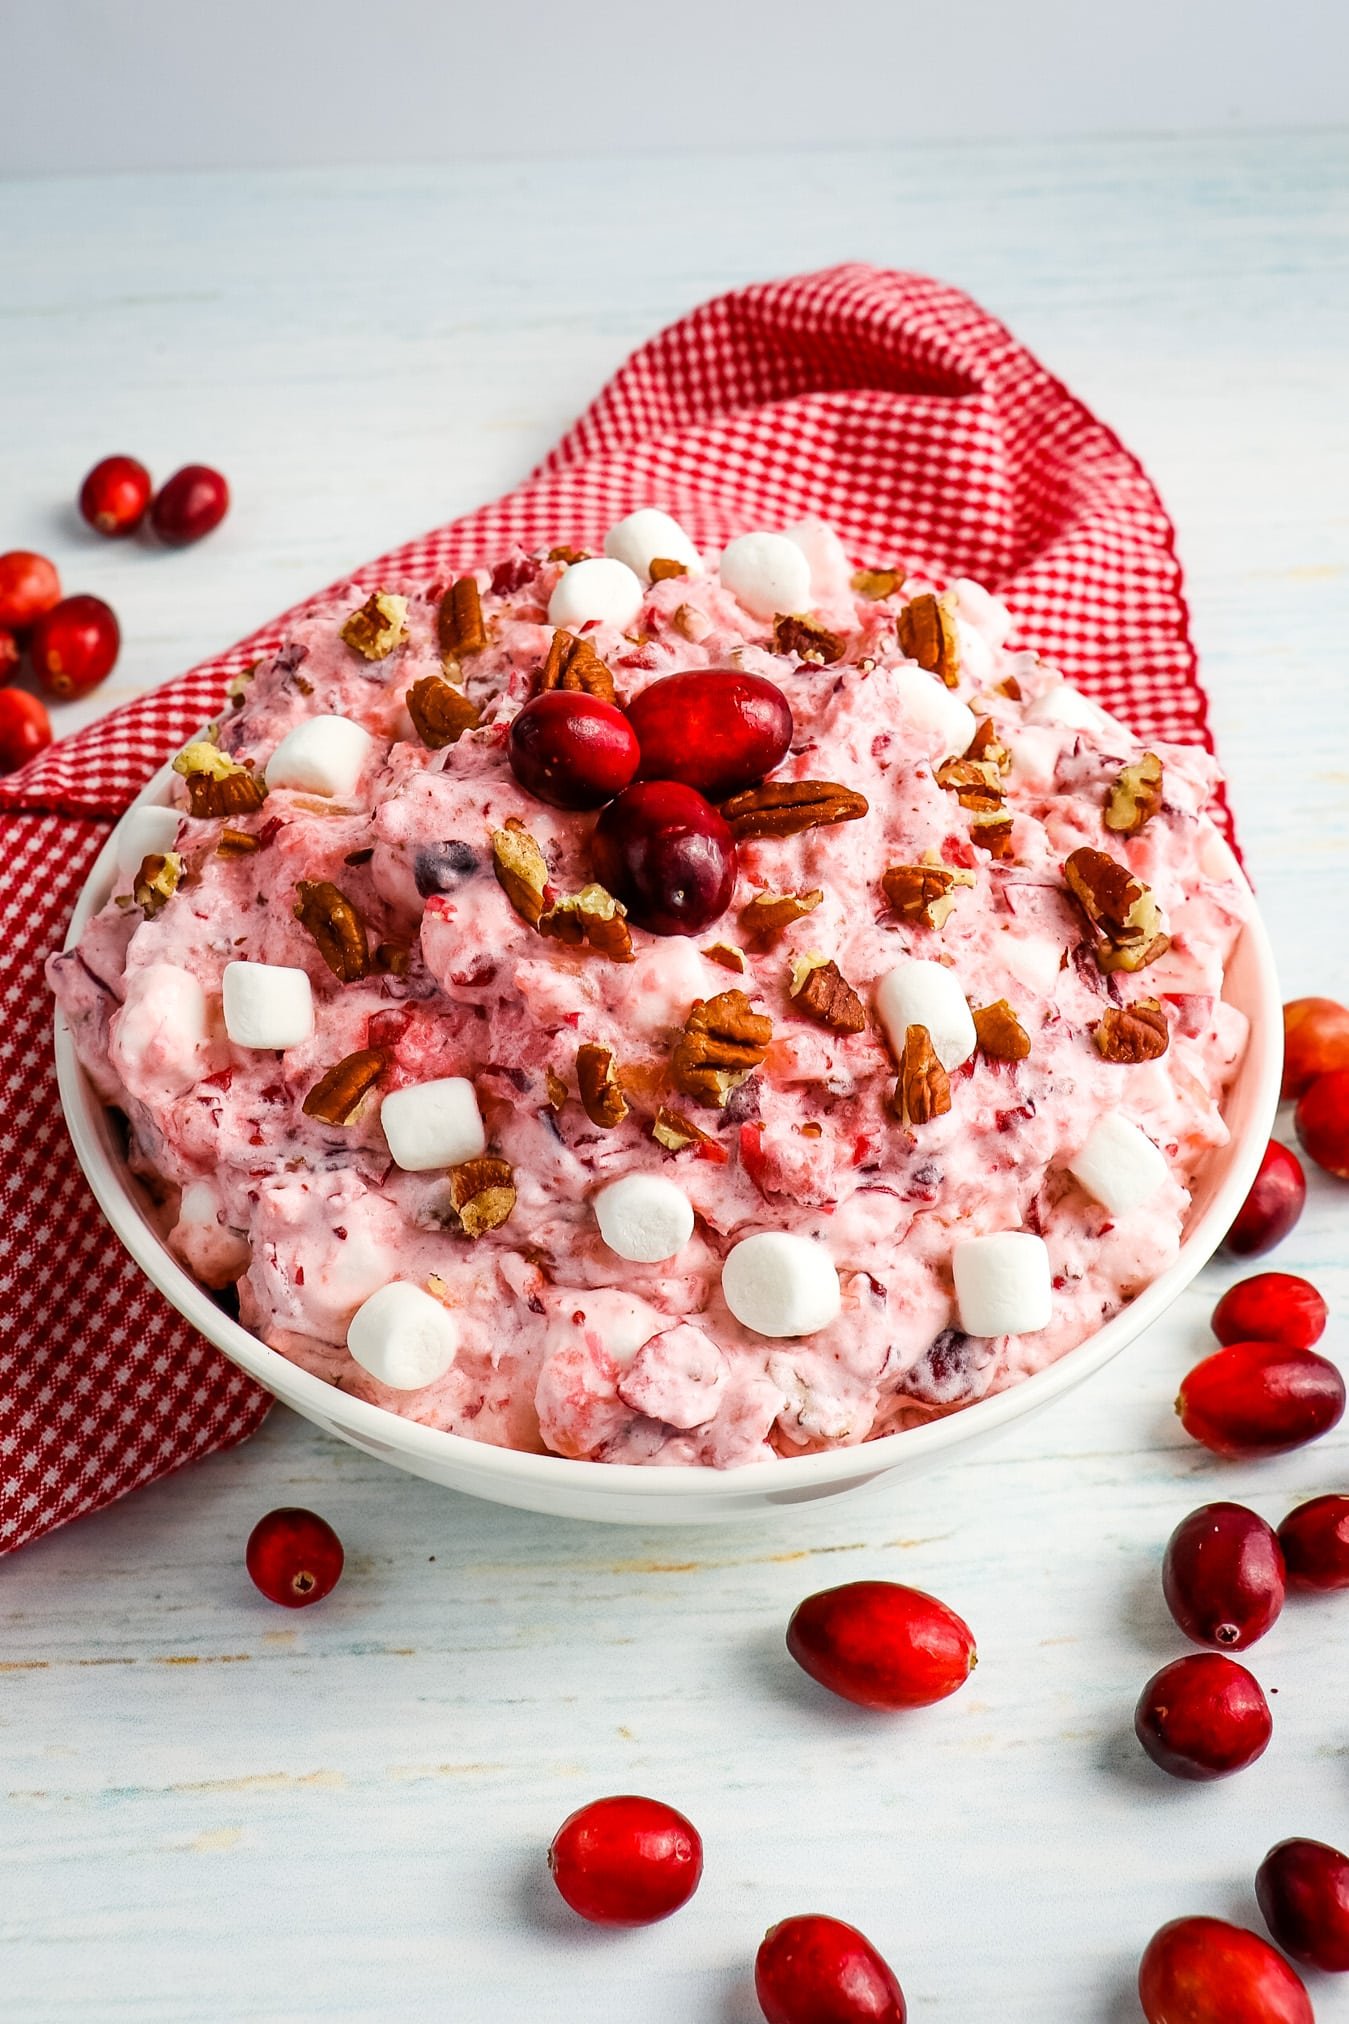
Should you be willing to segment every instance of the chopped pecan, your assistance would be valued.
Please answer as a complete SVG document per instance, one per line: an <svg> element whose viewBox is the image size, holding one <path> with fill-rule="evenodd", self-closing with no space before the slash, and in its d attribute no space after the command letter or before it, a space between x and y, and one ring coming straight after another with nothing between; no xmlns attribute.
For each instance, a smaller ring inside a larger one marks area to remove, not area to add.
<svg viewBox="0 0 1349 2024"><path fill-rule="evenodd" d="M990 761L960 758L947 760L937 768L934 776L938 785L945 790L954 793L961 806L972 811L990 812L1001 808L1004 796L998 765Z"/></svg>
<svg viewBox="0 0 1349 2024"><path fill-rule="evenodd" d="M1161 808L1163 795L1163 766L1159 756L1146 751L1138 761L1124 767L1108 792L1103 818L1106 828L1117 834L1129 836L1138 834L1147 822Z"/></svg>
<svg viewBox="0 0 1349 2024"><path fill-rule="evenodd" d="M346 853L343 860L346 865L355 867L369 862L374 854L374 846L363 846Z"/></svg>
<svg viewBox="0 0 1349 2024"><path fill-rule="evenodd" d="M878 601L893 595L902 588L905 579L902 571L892 569L861 569L854 573L851 579L851 589L858 594Z"/></svg>
<svg viewBox="0 0 1349 2024"><path fill-rule="evenodd" d="M325 881L298 881L295 915L312 937L325 963L340 982L357 981L369 974L371 965L363 919L357 908L333 882Z"/></svg>
<svg viewBox="0 0 1349 2024"><path fill-rule="evenodd" d="M260 847L260 842L257 836L249 832L226 826L221 828L216 845L216 853L228 857L236 857L255 853Z"/></svg>
<svg viewBox="0 0 1349 2024"><path fill-rule="evenodd" d="M755 1012L744 992L732 989L694 1003L671 1057L671 1075L677 1089L697 1102L714 1107L722 1107L733 1090L765 1059L774 1031L769 1016Z"/></svg>
<svg viewBox="0 0 1349 2024"><path fill-rule="evenodd" d="M1031 1043L1014 1010L1004 997L983 1008L971 1008L979 1048L987 1058L998 1060L1023 1060L1029 1055Z"/></svg>
<svg viewBox="0 0 1349 2024"><path fill-rule="evenodd" d="M549 1103L553 1110L560 1111L567 1101L568 1092L566 1083L551 1068L546 1071L546 1084Z"/></svg>
<svg viewBox="0 0 1349 2024"><path fill-rule="evenodd" d="M839 1034L856 1034L866 1029L867 1019L862 1001L840 972L835 961L810 956L794 964L789 992L796 1007L821 1026Z"/></svg>
<svg viewBox="0 0 1349 2024"><path fill-rule="evenodd" d="M249 685L252 683L258 663L254 662L230 678L226 686L225 694L231 705L232 709L237 710L243 707Z"/></svg>
<svg viewBox="0 0 1349 2024"><path fill-rule="evenodd" d="M574 946L587 944L598 953L615 962L625 963L635 961L635 955L625 909L601 884L587 884L577 895L559 899L552 908L541 914L537 924L540 934Z"/></svg>
<svg viewBox="0 0 1349 2024"><path fill-rule="evenodd" d="M729 970L742 974L747 968L744 952L735 945L719 940L705 947L702 952L708 959Z"/></svg>
<svg viewBox="0 0 1349 2024"><path fill-rule="evenodd" d="M960 662L958 633L951 600L928 593L914 598L901 609L896 622L898 642L906 657L938 676L949 688L957 685Z"/></svg>
<svg viewBox="0 0 1349 2024"><path fill-rule="evenodd" d="M1169 1048L1169 1025L1161 1004L1156 999L1143 999L1124 1006L1108 1006L1094 1032L1095 1043L1102 1057L1110 1062L1133 1065L1160 1058Z"/></svg>
<svg viewBox="0 0 1349 2024"><path fill-rule="evenodd" d="M510 1216L516 1204L517 1194L510 1165L503 1159L489 1155L474 1159L451 1170L449 1178L450 1198L465 1234L474 1239L502 1225Z"/></svg>
<svg viewBox="0 0 1349 2024"><path fill-rule="evenodd" d="M974 886L974 875L966 870L959 870L935 862L889 866L883 874L881 882L887 900L901 919L919 922L938 931L944 926L954 907L957 888Z"/></svg>
<svg viewBox="0 0 1349 2024"><path fill-rule="evenodd" d="M408 943L394 941L382 941L376 946L373 962L375 970L381 973L402 976L408 973L411 960L411 949Z"/></svg>
<svg viewBox="0 0 1349 2024"><path fill-rule="evenodd" d="M173 761L173 769L185 779L189 798L189 811L192 816L205 819L251 813L261 806L267 794L266 782L250 770L227 756L209 738L191 742Z"/></svg>
<svg viewBox="0 0 1349 2024"><path fill-rule="evenodd" d="M649 576L652 583L678 578L688 574L688 565L675 559L658 557L652 560L649 566Z"/></svg>
<svg viewBox="0 0 1349 2024"><path fill-rule="evenodd" d="M515 818L509 818L504 829L491 831L494 872L515 911L532 927L537 927L543 910L548 879L547 863L536 841L526 827Z"/></svg>
<svg viewBox="0 0 1349 2024"><path fill-rule="evenodd" d="M480 651L488 644L477 580L469 575L455 581L440 600L437 621L437 635L442 656L450 662Z"/></svg>
<svg viewBox="0 0 1349 2024"><path fill-rule="evenodd" d="M785 929L817 908L823 899L823 889L812 889L806 893L788 892L784 893L760 892L742 908L738 916L741 928L752 946L767 946L778 940Z"/></svg>
<svg viewBox="0 0 1349 2024"><path fill-rule="evenodd" d="M477 728L480 722L480 712L464 693L441 677L431 675L420 678L408 689L405 700L409 715L421 741L429 750L439 750L456 743L466 732Z"/></svg>
<svg viewBox="0 0 1349 2024"><path fill-rule="evenodd" d="M992 719L986 717L977 721L975 734L963 756L966 760L993 764L1003 776L1011 770L1012 756L1010 749L1003 743Z"/></svg>
<svg viewBox="0 0 1349 2024"><path fill-rule="evenodd" d="M827 665L840 660L846 649L845 636L830 631L808 617L793 614L778 616L775 621L773 638L776 651L782 654L795 653L804 661Z"/></svg>
<svg viewBox="0 0 1349 2024"><path fill-rule="evenodd" d="M354 650L371 662L385 658L406 639L407 598L377 590L358 609L351 613L341 628L341 639Z"/></svg>
<svg viewBox="0 0 1349 2024"><path fill-rule="evenodd" d="M996 859L1007 859L1012 853L1013 819L1011 813L1005 810L979 811L973 815L970 827L970 838L974 844L986 850Z"/></svg>
<svg viewBox="0 0 1349 2024"><path fill-rule="evenodd" d="M617 1126L628 1116L628 1106L622 1090L615 1058L610 1048L587 1042L577 1050L577 1076L580 1098L587 1115L595 1125L608 1129Z"/></svg>
<svg viewBox="0 0 1349 2024"><path fill-rule="evenodd" d="M133 887L134 900L148 918L157 914L177 888L184 870L184 861L176 851L165 854L151 853L144 857L137 872Z"/></svg>
<svg viewBox="0 0 1349 2024"><path fill-rule="evenodd" d="M675 630L695 644L706 638L712 629L710 620L695 606L685 603L676 608L671 622Z"/></svg>
<svg viewBox="0 0 1349 2024"><path fill-rule="evenodd" d="M1095 955L1101 971L1109 973L1117 970L1136 971L1165 953L1170 939L1161 929L1161 915L1150 889L1123 865L1102 852L1084 846L1074 851L1065 863L1065 880L1095 936Z"/></svg>
<svg viewBox="0 0 1349 2024"><path fill-rule="evenodd" d="M683 1113L662 1105L651 1122L651 1136L668 1151L678 1152L693 1144L715 1144L714 1139Z"/></svg>
<svg viewBox="0 0 1349 2024"><path fill-rule="evenodd" d="M542 692L554 689L587 693L612 704L615 700L615 686L610 671L589 641L559 628L554 631L546 659L537 679L537 689Z"/></svg>
<svg viewBox="0 0 1349 2024"><path fill-rule="evenodd" d="M907 1029L899 1064L899 1073L893 1100L894 1111L910 1126L922 1125L952 1109L949 1078L934 1050L928 1028L911 1024Z"/></svg>
<svg viewBox="0 0 1349 2024"><path fill-rule="evenodd" d="M798 834L808 829L855 820L867 815L868 803L863 795L837 783L814 781L770 781L737 794L722 805L721 812L737 841L761 837L784 837Z"/></svg>
<svg viewBox="0 0 1349 2024"><path fill-rule="evenodd" d="M389 1059L385 1049L368 1048L354 1052L330 1068L310 1090L302 1106L304 1114L330 1125L343 1126L352 1122L363 1101L377 1083Z"/></svg>
<svg viewBox="0 0 1349 2024"><path fill-rule="evenodd" d="M1021 685L1015 676L1008 676L998 687L1000 693L1012 700L1020 701L1022 697Z"/></svg>
<svg viewBox="0 0 1349 2024"><path fill-rule="evenodd" d="M547 558L550 562L560 562L570 566L589 557L590 551L569 545L561 544L549 550Z"/></svg>

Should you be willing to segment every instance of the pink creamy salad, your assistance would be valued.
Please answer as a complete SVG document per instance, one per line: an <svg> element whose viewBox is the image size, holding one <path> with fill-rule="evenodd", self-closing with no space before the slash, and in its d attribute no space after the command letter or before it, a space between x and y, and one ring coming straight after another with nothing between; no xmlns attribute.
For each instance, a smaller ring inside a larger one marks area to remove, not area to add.
<svg viewBox="0 0 1349 2024"><path fill-rule="evenodd" d="M863 819L740 843L735 898L718 924L696 937L632 932L633 962L542 936L516 910L495 874L491 836L515 818L540 845L556 895L585 888L593 817L543 805L517 783L506 760L507 728L536 687L553 635L547 608L568 561L520 555L475 573L488 642L449 671L480 713L480 726L435 752L420 742L404 700L414 681L443 673L437 589L406 587L405 638L368 659L340 634L364 590L310 611L240 688L216 733L219 750L263 778L282 738L318 714L352 719L372 740L350 794L272 786L254 813L191 817L185 780L175 775L177 889L136 902L134 867L50 977L88 1074L127 1122L130 1165L152 1196L172 1251L266 1343L335 1386L428 1425L497 1445L603 1461L726 1467L859 1442L955 1411L1044 1367L1090 1336L1175 1258L1197 1170L1228 1137L1220 1106L1246 1042L1246 1021L1220 994L1250 895L1212 819L1218 768L1205 751L1160 744L1161 806L1133 837L1107 830L1102 808L1141 741L1008 637L1007 611L972 582L946 587L961 663L953 691L902 652L896 622L907 601L935 586L858 577L830 530L809 522L791 536L810 561L810 619L845 642L834 663L775 647L774 619L755 616L720 579L714 558L644 587L635 621L580 625L626 699L672 671L733 667L769 678L790 701L796 735L775 780L829 780L866 797ZM911 1124L894 1107L897 1057L876 1007L880 982L909 956L947 966L973 1008L1006 1000L1031 1043L1021 1061L974 1054L950 1072L950 1110ZM474 1237L458 1219L449 1171L403 1171L390 1156L380 1105L390 1093L451 1076L472 1083L490 1157L507 1165L516 1197L504 1220ZM741 1238L786 1232L822 1247L838 1276L837 1313L808 1334L769 1336L734 1318L722 1288L722 1264ZM951 1265L958 1243L1000 1231L1042 1238L1052 1290L1048 1325L1014 1336L962 1330ZM1102 970L1084 913L1065 888L1064 860L1082 845L1108 853L1152 891L1170 944L1138 973ZM766 1057L718 1106L694 1102L670 1082L670 1055L695 1003L739 988L773 1021ZM448 1316L449 1366L425 1384L383 1383L346 1345L354 1314L394 1281L422 1289ZM1013 830L1001 858L971 840L972 814L935 774L951 755L915 681L967 704L1012 755L1002 787ZM222 1023L222 972L236 960L307 972L315 1011L312 1036L282 1049L236 1045ZM593 1202L604 1185L636 1173L672 1180L693 1208L693 1233L674 1256L646 1265L616 1255L602 1238ZM1159 1150L1165 1167L1145 1200L1114 1214L1069 1170L1095 1127L1123 1115ZM357 909L382 968L341 983L295 912L298 882L331 880ZM839 1034L805 1016L792 998L793 965L831 958L869 1012L865 1031ZM898 916L881 886L888 867L928 862L966 874L941 927ZM341 1126L304 1114L304 1098L339 1060L373 1048L384 1057L378 1085ZM1166 1052L1136 1063L1105 1059L1094 1036L1108 1008L1155 1000L1165 1017ZM577 1097L580 1046L610 1049L629 1108L617 1126L597 1126ZM823 900L774 940L752 945L740 916L756 894L818 890ZM705 1135L671 1145L652 1135L662 1105ZM236 855L224 829L257 840Z"/></svg>

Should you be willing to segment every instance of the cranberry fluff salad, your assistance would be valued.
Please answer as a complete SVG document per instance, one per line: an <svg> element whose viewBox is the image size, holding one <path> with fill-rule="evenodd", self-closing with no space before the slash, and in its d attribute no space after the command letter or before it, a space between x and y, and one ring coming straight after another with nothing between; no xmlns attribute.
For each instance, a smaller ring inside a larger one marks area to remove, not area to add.
<svg viewBox="0 0 1349 2024"><path fill-rule="evenodd" d="M334 1385L425 1424L511 1448L605 1461L726 1467L860 1442L947 1414L1029 1375L1084 1341L1175 1257L1197 1169L1227 1138L1220 1105L1246 1041L1246 1020L1220 993L1250 896L1211 816L1218 769L1203 750L1141 743L1030 652L1008 647L1009 612L973 581L938 585L852 564L823 523L742 535L706 558L667 514L648 508L613 528L601 554L518 555L435 588L348 592L298 619L284 645L233 684L229 710L175 760L172 806L139 809L122 829L114 896L48 972L88 1074L126 1121L130 1156L177 1258L269 1346Z"/></svg>

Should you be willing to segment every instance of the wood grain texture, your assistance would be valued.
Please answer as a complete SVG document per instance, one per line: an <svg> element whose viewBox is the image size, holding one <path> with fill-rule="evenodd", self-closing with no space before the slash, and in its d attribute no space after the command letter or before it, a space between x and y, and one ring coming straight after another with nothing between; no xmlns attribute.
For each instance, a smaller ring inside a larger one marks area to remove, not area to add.
<svg viewBox="0 0 1349 2024"><path fill-rule="evenodd" d="M1140 1759L1129 1724L1143 1679L1183 1647L1161 1604L1157 1570L1168 1530L1196 1501L1230 1495L1277 1519L1293 1500L1349 1483L1349 1436L1264 1466L1220 1466L1184 1440L1169 1405L1230 1269L1219 1267L1103 1376L990 1451L903 1490L742 1530L676 1534L570 1526L472 1503L384 1469L277 1410L260 1438L7 1561L0 1603L0 1912L5 2012L27 2023L446 2018L477 2024L753 2024L752 1951L774 1917L820 1907L862 1924L901 1972L915 2024L1127 2024L1136 1958L1155 1925L1185 1910L1257 1919L1250 1879L1268 1845L1291 1832L1347 1842L1349 1608L1293 1605L1250 1662L1274 1697L1275 1743L1251 1773L1212 1789L1176 1787ZM178 670L362 558L513 483L636 341L704 295L748 278L855 256L939 271L996 310L1144 456L1176 517L1220 746L1289 990L1349 993L1345 895L1349 888L1349 386L1349 147L1334 134L1300 139L486 166L441 172L125 179L0 187L3 485L0 544L50 548L69 582L114 601L128 642L114 683L66 725ZM809 1589L867 1573L930 1586L971 1619L982 1659L971 1686L948 1706L893 1722L835 1705L790 1667L780 1644L788 1611ZM590 1795L644 1788L687 1808L708 1840L705 1886L675 1923L627 1937L581 1929L549 1894L541 1853L563 1815ZM177 556L86 539L65 503L96 456L122 448L152 462L219 461L237 505L217 537ZM241 1546L257 1515L285 1501L321 1508L347 1543L347 1575L327 1604L289 1619L250 1591ZM1332 1350L1345 1348L1349 1193L1322 1181L1278 1265L1312 1273L1333 1303ZM1349 2018L1349 1994L1314 1982L1320 2024Z"/></svg>

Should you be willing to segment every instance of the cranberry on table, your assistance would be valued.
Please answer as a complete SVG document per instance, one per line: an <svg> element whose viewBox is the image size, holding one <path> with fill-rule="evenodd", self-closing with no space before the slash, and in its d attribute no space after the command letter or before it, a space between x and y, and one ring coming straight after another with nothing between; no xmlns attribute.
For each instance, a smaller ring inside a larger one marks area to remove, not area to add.
<svg viewBox="0 0 1349 2024"><path fill-rule="evenodd" d="M1314 1080L1326 1073L1349 1066L1349 1008L1325 997L1306 997L1284 1005L1285 1053L1281 1094L1284 1099L1298 1099Z"/></svg>
<svg viewBox="0 0 1349 2024"><path fill-rule="evenodd" d="M1349 1179L1349 1067L1331 1071L1312 1082L1299 1100L1295 1114L1296 1129L1303 1147L1316 1164L1339 1179Z"/></svg>
<svg viewBox="0 0 1349 2024"><path fill-rule="evenodd" d="M1300 1218L1306 1199L1306 1181L1301 1165L1294 1152L1273 1139L1267 1148L1253 1184L1223 1243L1227 1252L1236 1256L1252 1256L1266 1253L1286 1237Z"/></svg>
<svg viewBox="0 0 1349 2024"><path fill-rule="evenodd" d="M273 1602L288 1608L305 1607L326 1597L337 1584L345 1561L341 1542L332 1527L317 1514L297 1506L278 1508L259 1520L248 1539L245 1556L248 1573L261 1593Z"/></svg>
<svg viewBox="0 0 1349 2024"><path fill-rule="evenodd" d="M153 489L149 473L139 461L128 456L116 455L101 460L85 477L79 495L79 509L86 522L99 533L109 537L129 535L143 522L151 504Z"/></svg>
<svg viewBox="0 0 1349 2024"><path fill-rule="evenodd" d="M813 1678L834 1693L858 1705L876 1710L895 1710L933 1704L955 1693L976 1665L975 1641L966 1623L943 1603L918 1589L874 1579L851 1583L811 1595L798 1606L790 1621L785 1639L791 1656Z"/></svg>
<svg viewBox="0 0 1349 2024"><path fill-rule="evenodd" d="M1273 1937L1284 1950L1303 1963L1331 1973L1349 1972L1349 1858L1329 1845L1312 1839L1290 1838L1272 1848L1256 1874L1256 1897Z"/></svg>
<svg viewBox="0 0 1349 2024"><path fill-rule="evenodd" d="M1221 1344L1259 1340L1282 1343L1293 1348L1310 1348L1322 1337L1328 1316L1327 1304L1315 1287L1299 1276L1274 1272L1257 1274L1230 1287L1216 1305L1210 1326Z"/></svg>
<svg viewBox="0 0 1349 2024"><path fill-rule="evenodd" d="M184 467L169 478L154 499L150 512L151 525L161 541L170 546L188 545L202 538L217 527L226 515L230 501L228 485L222 475L210 467L195 464Z"/></svg>
<svg viewBox="0 0 1349 2024"><path fill-rule="evenodd" d="M639 757L638 740L625 714L614 705L586 693L554 690L539 694L522 709L510 725L506 751L513 774L522 787L541 801L566 809L596 808L611 800L633 781Z"/></svg>
<svg viewBox="0 0 1349 2024"><path fill-rule="evenodd" d="M1278 1536L1285 1558L1288 1585L1298 1591L1329 1592L1349 1587L1349 1496L1331 1493L1304 1502L1287 1515L1278 1529Z"/></svg>
<svg viewBox="0 0 1349 2024"><path fill-rule="evenodd" d="M1336 1366L1319 1353L1256 1340L1226 1345L1198 1364L1183 1381L1175 1406L1186 1432L1219 1456L1245 1458L1284 1453L1318 1438L1340 1422L1346 1404L1345 1382Z"/></svg>
<svg viewBox="0 0 1349 2024"><path fill-rule="evenodd" d="M3 687L0 691L0 775L14 772L52 743L52 732L48 713L39 698L17 688Z"/></svg>
<svg viewBox="0 0 1349 2024"><path fill-rule="evenodd" d="M1253 1676L1233 1660L1216 1653L1197 1653L1177 1660L1162 1668L1146 1685L1135 1710L1135 1732L1147 1755L1162 1769L1178 1778L1199 1783L1229 1776L1253 1764L1265 1751L1272 1733L1272 1719L1263 1691Z"/></svg>
<svg viewBox="0 0 1349 2024"><path fill-rule="evenodd" d="M1145 1950L1139 1969L1138 1993L1148 2024L1314 2024L1313 2010L1302 1981L1277 1952L1256 1934L1213 1918L1197 1916L1177 1919L1159 1930Z"/></svg>
<svg viewBox="0 0 1349 2024"><path fill-rule="evenodd" d="M889 1965L859 1929L822 1913L794 1916L771 1927L759 1947L755 1967L755 1993L767 2024L906 2024L907 2010L902 1988Z"/></svg>
<svg viewBox="0 0 1349 2024"><path fill-rule="evenodd" d="M703 1857L700 1834L682 1814L663 1802L635 1795L622 1795L597 1800L575 1811L558 1830L549 1849L548 1862L557 1889L574 1912L594 1924L630 1927L651 1924L671 1915L689 1901L701 1879Z"/></svg>
<svg viewBox="0 0 1349 2024"><path fill-rule="evenodd" d="M1219 1649L1244 1649L1267 1633L1280 1614L1285 1598L1284 1556L1273 1529L1254 1512L1236 1503L1215 1502L1190 1513L1174 1530L1165 1553L1162 1584L1168 1606L1180 1629L1195 1642Z"/></svg>
<svg viewBox="0 0 1349 2024"><path fill-rule="evenodd" d="M63 699L86 695L102 682L115 664L120 648L120 631L114 611L101 599L86 593L63 599L37 621L31 634L30 649L35 673L50 692Z"/></svg>
<svg viewBox="0 0 1349 2024"><path fill-rule="evenodd" d="M628 714L641 748L641 778L681 781L712 800L722 800L760 781L786 758L794 731L791 709L783 692L767 679L734 669L709 669L671 675L650 684L629 705Z"/></svg>
<svg viewBox="0 0 1349 2024"><path fill-rule="evenodd" d="M41 555L28 551L17 550L0 554L0 626L21 633L59 602L61 594L59 576L53 564Z"/></svg>
<svg viewBox="0 0 1349 2024"><path fill-rule="evenodd" d="M730 829L716 809L697 791L679 782L640 782L626 789L602 812L591 840L591 861L596 879L625 905L635 923L657 935L697 934L719 919L729 905L735 886L737 851Z"/></svg>

